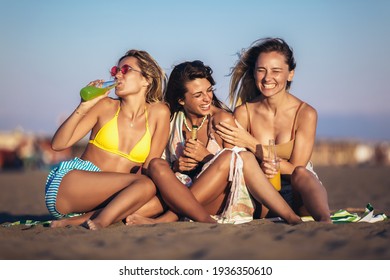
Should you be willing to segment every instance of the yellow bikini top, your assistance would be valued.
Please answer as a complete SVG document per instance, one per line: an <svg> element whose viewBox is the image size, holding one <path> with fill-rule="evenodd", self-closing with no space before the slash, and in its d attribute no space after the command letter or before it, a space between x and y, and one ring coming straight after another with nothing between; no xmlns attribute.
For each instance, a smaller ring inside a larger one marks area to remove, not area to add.
<svg viewBox="0 0 390 280"><path fill-rule="evenodd" d="M119 141L117 120L120 109L120 105L118 109L113 118L102 126L94 138L88 142L108 152L116 154L136 163L144 163L150 152L151 141L151 137L148 124L148 119L147 110L145 110L146 126L146 130L144 135L128 154L121 151L119 151Z"/></svg>
<svg viewBox="0 0 390 280"><path fill-rule="evenodd" d="M299 113L301 109L305 103L303 102L302 102L297 109L292 129L290 141L283 143L282 143L275 145L277 155L282 159L289 160L291 157L293 150L295 141L295 137L297 118ZM250 117L249 112L247 105L247 103L245 103L246 108L247 110L247 114L249 127L251 127ZM268 145L264 145L265 148L268 152Z"/></svg>

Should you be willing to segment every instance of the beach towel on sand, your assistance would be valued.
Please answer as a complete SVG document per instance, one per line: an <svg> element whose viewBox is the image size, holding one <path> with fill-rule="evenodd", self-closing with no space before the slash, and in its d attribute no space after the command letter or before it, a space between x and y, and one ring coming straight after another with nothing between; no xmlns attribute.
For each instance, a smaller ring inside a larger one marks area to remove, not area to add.
<svg viewBox="0 0 390 280"><path fill-rule="evenodd" d="M220 215L212 216L220 223L225 223L236 224L245 223L253 220L254 204L246 187L242 171L243 167L243 161L238 152L245 150L243 148L235 147L232 149L225 149L218 151L212 159L204 165L201 172L197 176L199 176L213 163L224 150L228 150L232 151L232 156L230 164L230 174L229 172L230 190L225 207ZM169 162L172 167L173 162L177 160L182 152L185 140L184 138L182 129L185 116L183 112L179 112L174 115L170 125L170 139L162 157ZM176 177L184 184L188 187L192 184L192 180L188 175L176 172Z"/></svg>
<svg viewBox="0 0 390 280"><path fill-rule="evenodd" d="M389 218L384 213L374 214L374 210L373 206L369 203L368 203L365 209L363 214L360 216L356 213L351 213L346 210L342 209L341 209L337 211L333 214L331 215L331 219L334 224L339 223L345 223L362 222L373 223L386 220ZM310 221L314 221L314 220L311 216L305 216L307 217L302 217L303 222Z"/></svg>

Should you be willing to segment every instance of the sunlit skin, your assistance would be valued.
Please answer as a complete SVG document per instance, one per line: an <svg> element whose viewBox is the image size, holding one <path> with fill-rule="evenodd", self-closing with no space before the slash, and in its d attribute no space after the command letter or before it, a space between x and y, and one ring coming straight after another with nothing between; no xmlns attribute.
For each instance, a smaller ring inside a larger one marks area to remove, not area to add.
<svg viewBox="0 0 390 280"><path fill-rule="evenodd" d="M120 106L117 122L118 136L118 150L128 154L145 134L146 128L145 110L148 112L148 124L152 139L149 155L144 163L138 163L99 148L89 143L80 159L91 161L104 172L94 172L75 170L70 171L62 180L58 191L56 207L60 213L86 212L86 214L73 218L57 220L52 222L51 227L63 227L69 225L79 225L83 224L90 229L98 229L119 221L137 210L155 195L156 191L155 185L147 176L141 175L141 172L147 174L150 161L161 156L168 139L169 131L169 109L164 103L147 103L145 99L151 80L140 73L141 71L136 57L130 56L121 60L118 66L122 67L125 63L138 71L129 70L126 74L119 72L114 76L118 83L115 92L120 99L112 99L107 97L108 93L89 101L81 102L74 112L61 126L53 137L52 146L54 150L62 150L70 147L84 137L91 131L90 139L94 139L99 130L109 121L113 118ZM100 82L96 81L91 84Z"/></svg>
<svg viewBox="0 0 390 280"><path fill-rule="evenodd" d="M184 100L179 100L179 102L183 107L188 124L200 126L204 117L210 114L215 115L219 113L224 116L222 111L214 106L211 105L213 94L213 87L207 79L196 79L186 83L187 92L185 96ZM186 135L186 139L185 148L183 152L183 156L179 157L174 166L174 171L184 172L185 171L189 171L197 167L200 162L205 162L210 153L206 148L208 137L207 129L209 120L207 118L198 132L198 137L197 141L191 139L191 134L183 125L183 130ZM220 146L223 146L222 139L218 138L217 141Z"/></svg>
<svg viewBox="0 0 390 280"><path fill-rule="evenodd" d="M294 70L289 71L288 66L284 61L284 56L277 52L271 52L269 53L261 53L258 57L256 62L254 75L256 84L261 93L266 97L272 97L278 95L283 95L286 91L287 81L292 81L294 74Z"/></svg>
<svg viewBox="0 0 390 280"><path fill-rule="evenodd" d="M178 220L178 212L198 222L216 223L210 216L217 214L221 211L227 194L229 184L228 180L230 169L231 151L225 151L196 179L190 189L183 186L176 178L165 160L153 160L151 176L171 210L155 219L151 218L157 216L162 209L157 198L152 200L133 215L129 215L126 219L127 225L171 222ZM199 126L205 116L211 114L210 121L213 132L216 123L223 122L236 126L231 114L212 105L213 89L208 79L195 79L185 84L187 90L183 99L178 101L183 107L188 124L195 124ZM299 223L300 219L274 189L260 169L254 156L248 152L242 152L241 156L245 162L243 173L249 190L256 200L267 205L282 216L289 223L294 224ZM173 171L183 172L194 169L199 163L208 161L213 155L205 148L210 138L207 129L208 125L207 120L198 131L198 140L190 140L191 134L183 125L186 140L184 152L174 164ZM226 142L215 134L216 140L221 147L230 148L234 146Z"/></svg>
<svg viewBox="0 0 390 280"><path fill-rule="evenodd" d="M264 146L268 145L269 139L275 139L276 144L286 143L291 140L291 133L297 111L302 101L290 93L287 89L287 82L292 80L294 76L294 70L290 70L285 57L282 53L273 51L259 53L253 71L255 85L261 93L258 97L236 108L233 115L242 127L236 128L224 123L217 124L217 132L223 140L238 146L245 147L261 159L261 167L268 178L272 178L277 172L268 158ZM297 119L293 151L289 160L280 160L280 166L281 174L293 174L295 189L303 198L305 204L297 211L302 215L313 215L319 221L330 222L329 208L327 204L327 193L316 177L304 168L310 160L314 144L317 124L317 113L315 109L306 103L302 108ZM251 118L251 123L248 122L248 113Z"/></svg>
<svg viewBox="0 0 390 280"><path fill-rule="evenodd" d="M240 131L236 131L230 138L239 137L241 139L234 143L246 147L254 153L256 152L256 147L268 145L268 139L275 139L276 143L285 143L291 140L291 130L297 108L302 101L291 94L286 89L287 81L291 81L294 75L294 71L289 71L288 67L282 54L274 52L260 54L256 62L256 70L254 73L256 85L263 94L247 104L251 112L251 118L256 121L256 125L250 126L251 134ZM306 165L310 158L314 143L317 119L317 113L313 107L307 105L301 110L297 124L298 129L296 133L294 150L290 160L281 162L281 174L291 174L296 166L302 165ZM236 108L234 115L240 124L245 130L249 129L246 107L242 105ZM267 164L268 159L263 157L264 171L268 177L273 176L276 172L271 164ZM217 127L221 134L224 127L220 125ZM228 129L224 131L228 134ZM229 138L226 134L225 138Z"/></svg>
<svg viewBox="0 0 390 280"><path fill-rule="evenodd" d="M213 87L207 79L203 78L190 81L185 84L187 91L182 100L178 100L178 103L183 106L188 125L200 125L205 116L210 115L211 117L205 120L202 126L198 131L198 140L191 140L191 133L183 126L186 141L184 147L183 153L174 164L173 171L183 172L192 170L200 164L208 161L213 155L207 150L206 146L209 140L208 129L209 121L215 124L222 121L235 125L231 115L223 110L216 107L211 104L213 93ZM164 174L170 174L166 178L160 174L154 176L152 171L152 178L159 187L160 190L166 186L168 191L163 200L176 201L167 204L178 213L183 213L183 209L188 205L192 205L187 216L199 222L216 223L209 214L216 214L221 207L226 194L224 191L228 184L227 179L223 172L216 175L217 165L212 168L200 179L195 181L190 191L179 182L164 160L155 163L151 170L166 170ZM163 207L156 198L136 212L136 215L130 215L126 220L127 224L137 224L161 222L170 222L178 220L178 216L170 210L156 220L147 218L158 215L161 211ZM222 139L216 136L216 140L220 146L224 146ZM210 184L205 188L206 182ZM232 147L229 143L226 147ZM180 205L184 202L186 206ZM201 204L205 204L205 208Z"/></svg>

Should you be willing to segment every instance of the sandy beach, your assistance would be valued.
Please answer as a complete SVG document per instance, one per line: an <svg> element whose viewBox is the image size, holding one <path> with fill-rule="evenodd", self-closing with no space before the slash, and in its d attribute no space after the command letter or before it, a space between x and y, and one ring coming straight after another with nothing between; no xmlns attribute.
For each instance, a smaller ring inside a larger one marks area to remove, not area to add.
<svg viewBox="0 0 390 280"><path fill-rule="evenodd" d="M302 260L390 260L390 220L374 223L324 224L313 222L308 222L295 226L263 220L257 220L243 225L217 225L183 222L154 225L126 226L121 222L99 231L90 231L78 226L54 229L40 225L29 227L23 225L4 227L5 223L26 219L45 221L50 219L44 203L44 185L48 171L6 171L0 172L0 248L0 259L7 260L99 260L150 260L154 259L169 260L214 260L219 259L258 260L262 259L283 260L291 259ZM349 209L357 211L370 203L375 207L375 213L383 212L390 216L390 197L388 193L390 186L390 167L380 166L366 166L364 167L317 167L316 170L328 191L330 208L334 210Z"/></svg>

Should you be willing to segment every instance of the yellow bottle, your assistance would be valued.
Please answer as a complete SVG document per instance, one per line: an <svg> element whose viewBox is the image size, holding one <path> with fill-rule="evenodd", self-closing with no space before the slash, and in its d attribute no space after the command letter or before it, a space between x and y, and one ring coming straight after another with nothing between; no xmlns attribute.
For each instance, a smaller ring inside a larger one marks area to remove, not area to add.
<svg viewBox="0 0 390 280"><path fill-rule="evenodd" d="M192 127L191 134L191 139L196 140L197 140L198 125L197 127L197 125L193 125Z"/></svg>
<svg viewBox="0 0 390 280"><path fill-rule="evenodd" d="M274 175L274 177L269 179L270 182L278 192L279 191L281 190L281 182L280 165L277 159L277 154L275 145L275 141L274 139L270 139L269 141L268 152L268 156L272 161L276 170L277 170L277 174Z"/></svg>

